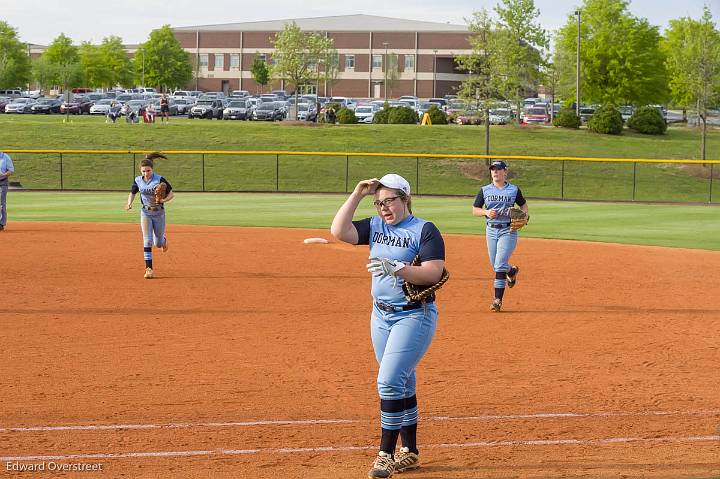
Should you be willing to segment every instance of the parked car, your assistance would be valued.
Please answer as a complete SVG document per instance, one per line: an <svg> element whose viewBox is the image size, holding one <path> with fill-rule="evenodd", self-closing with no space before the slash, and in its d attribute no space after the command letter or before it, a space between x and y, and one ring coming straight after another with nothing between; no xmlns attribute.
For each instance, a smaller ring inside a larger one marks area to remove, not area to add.
<svg viewBox="0 0 720 479"><path fill-rule="evenodd" d="M182 98L186 98L192 96L190 91L178 90L177 90L172 93L171 97L177 100Z"/></svg>
<svg viewBox="0 0 720 479"><path fill-rule="evenodd" d="M89 113L92 115L107 115L112 105L117 100L105 98L107 99L102 99L95 103L90 109Z"/></svg>
<svg viewBox="0 0 720 479"><path fill-rule="evenodd" d="M130 100L123 105L124 112L122 113L125 114L130 110L134 111L136 113L140 116L142 115L144 110L148 107L148 100L137 99L135 100Z"/></svg>
<svg viewBox="0 0 720 479"><path fill-rule="evenodd" d="M0 113L5 113L5 106L13 101L10 98L6 97L0 97Z"/></svg>
<svg viewBox="0 0 720 479"><path fill-rule="evenodd" d="M592 117L594 113L595 109L592 107L581 107L579 111L581 121L583 124L588 122Z"/></svg>
<svg viewBox="0 0 720 479"><path fill-rule="evenodd" d="M449 123L455 123L458 116L464 112L468 107L466 103L462 101L454 99L451 99L448 103L446 110L447 115Z"/></svg>
<svg viewBox="0 0 720 479"><path fill-rule="evenodd" d="M33 106L32 104L31 110L33 114L42 113L48 114L55 113L60 113L60 108L62 103L60 100L49 98L40 98Z"/></svg>
<svg viewBox="0 0 720 479"><path fill-rule="evenodd" d="M297 118L298 120L315 122L317 119L317 111L314 103L299 103L297 110Z"/></svg>
<svg viewBox="0 0 720 479"><path fill-rule="evenodd" d="M137 99L136 94L128 93L125 93L117 95L116 100L122 104L123 104L128 101L135 99Z"/></svg>
<svg viewBox="0 0 720 479"><path fill-rule="evenodd" d="M156 116L160 116L161 111L160 102L160 98L151 100L148 104L148 110L152 115ZM178 110L176 102L174 98L168 97L168 112L169 116L178 116Z"/></svg>
<svg viewBox="0 0 720 479"><path fill-rule="evenodd" d="M7 90L0 90L0 96L12 99L19 98L22 96L22 91L18 89L11 89Z"/></svg>
<svg viewBox="0 0 720 479"><path fill-rule="evenodd" d="M276 96L277 97L282 100L286 100L288 97L288 95L286 91L284 90L274 90L270 92L272 93L271 94Z"/></svg>
<svg viewBox="0 0 720 479"><path fill-rule="evenodd" d="M84 96L94 103L102 99L108 98L106 94L105 93L101 93L93 92L94 93L89 93Z"/></svg>
<svg viewBox="0 0 720 479"><path fill-rule="evenodd" d="M455 115L455 123L459 125L479 125L483 124L483 119L482 117L483 113L473 107L470 107Z"/></svg>
<svg viewBox="0 0 720 479"><path fill-rule="evenodd" d="M500 108L496 109L491 109L489 112L489 120L491 125L504 125L512 121L514 116L512 110L504 108Z"/></svg>
<svg viewBox="0 0 720 479"><path fill-rule="evenodd" d="M416 110L420 118L422 118L423 114L427 112L430 108L434 106L442 110L442 106L440 104L433 102L428 102L420 102Z"/></svg>
<svg viewBox="0 0 720 479"><path fill-rule="evenodd" d="M198 99L196 104L192 107L191 107L188 115L189 119L198 118L214 119L213 118L221 119L223 114L223 109L224 109L222 101L218 99L208 98Z"/></svg>
<svg viewBox="0 0 720 479"><path fill-rule="evenodd" d="M284 119L284 114L280 106L275 102L264 102L256 107L253 113L253 120L275 121L279 121Z"/></svg>
<svg viewBox="0 0 720 479"><path fill-rule="evenodd" d="M239 120L247 120L249 111L247 102L243 99L232 99L223 111L223 119L226 120L236 119Z"/></svg>
<svg viewBox="0 0 720 479"><path fill-rule="evenodd" d="M375 111L376 111L372 105L359 105L354 111L356 117L359 123L372 123L374 118Z"/></svg>
<svg viewBox="0 0 720 479"><path fill-rule="evenodd" d="M81 114L85 113L89 114L92 106L93 102L83 95L76 95L70 102L66 101L62 103L61 108L61 113L66 114Z"/></svg>
<svg viewBox="0 0 720 479"><path fill-rule="evenodd" d="M187 115L191 107L195 105L196 101L195 97L189 96L182 98L176 98L175 103L177 110L177 115Z"/></svg>
<svg viewBox="0 0 720 479"><path fill-rule="evenodd" d="M545 124L549 123L549 117L547 109L544 107L530 107L524 109L524 116L521 124Z"/></svg>
<svg viewBox="0 0 720 479"><path fill-rule="evenodd" d="M627 122L634 112L634 108L631 106L628 105L624 106L620 106L618 110L620 111L622 118L624 122Z"/></svg>
<svg viewBox="0 0 720 479"><path fill-rule="evenodd" d="M430 103L434 103L438 104L439 108L443 110L445 110L447 106L448 102L445 98L431 98L428 100Z"/></svg>
<svg viewBox="0 0 720 479"><path fill-rule="evenodd" d="M244 98L250 96L250 95L249 91L245 90L235 90L230 93L230 97L235 98Z"/></svg>
<svg viewBox="0 0 720 479"><path fill-rule="evenodd" d="M22 96L25 97L35 99L37 100L41 98L41 91L39 90L27 90L22 92Z"/></svg>
<svg viewBox="0 0 720 479"><path fill-rule="evenodd" d="M5 113L30 113L32 107L35 103L35 99L19 97L21 98L16 98L11 102L6 105L5 109Z"/></svg>

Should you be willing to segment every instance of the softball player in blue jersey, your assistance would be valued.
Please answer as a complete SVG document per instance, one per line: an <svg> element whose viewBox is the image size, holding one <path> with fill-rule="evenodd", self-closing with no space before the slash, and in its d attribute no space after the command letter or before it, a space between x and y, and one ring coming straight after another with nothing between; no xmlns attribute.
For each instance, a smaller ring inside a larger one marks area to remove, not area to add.
<svg viewBox="0 0 720 479"><path fill-rule="evenodd" d="M434 224L412 215L409 183L399 175L389 174L381 178L361 181L336 214L330 231L338 240L357 245L370 245L370 261L367 266L372 275L372 287L373 307L371 317L371 339L379 367L377 382L380 401L381 438L379 452L368 474L368 478L389 478L395 473L420 467L416 437L418 417L415 369L429 347L439 318L433 295L423 302L408 302L402 288L404 281L420 285L433 285L440 279L444 268L445 251L443 238ZM358 221L351 221L361 200L367 195L374 195L374 205L379 213L375 216ZM418 254L422 261L418 267L409 265ZM395 455L398 436L403 440L399 454Z"/></svg>
<svg viewBox="0 0 720 479"><path fill-rule="evenodd" d="M140 165L140 175L136 177L132 185L126 206L127 210L131 209L136 194L140 193L142 206L140 215L143 240L145 267L145 279L153 279L152 247L153 243L165 253L169 247L165 232L166 219L164 205L175 197L171 186L165 178L153 172L153 160L159 158L167 159L159 153L152 153L147 155ZM166 197L156 204L154 193L156 188L161 183L166 183Z"/></svg>
<svg viewBox="0 0 720 479"><path fill-rule="evenodd" d="M492 182L482 187L475 200L473 207L473 216L487 217L486 230L486 237L489 259L495 274L494 286L495 294L490 310L500 313L506 284L510 289L516 285L519 267L510 265L509 260L517 245L518 233L510 227L509 209L516 204L527 214L528 210L528 205L519 187L506 181L507 173L507 165L502 161L496 160L491 163L490 168Z"/></svg>

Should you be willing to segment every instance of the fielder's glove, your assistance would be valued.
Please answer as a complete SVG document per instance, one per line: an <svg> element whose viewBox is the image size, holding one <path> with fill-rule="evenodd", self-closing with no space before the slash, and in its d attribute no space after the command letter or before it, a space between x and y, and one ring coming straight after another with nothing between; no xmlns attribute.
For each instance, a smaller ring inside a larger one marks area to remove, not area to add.
<svg viewBox="0 0 720 479"><path fill-rule="evenodd" d="M449 273L444 267L440 280L436 283L432 285L416 285L405 281L402 287L406 297L411 302L422 302L431 296L447 282L449 278ZM413 266L419 266L422 262L419 255L416 256L411 264Z"/></svg>
<svg viewBox="0 0 720 479"><path fill-rule="evenodd" d="M154 204L159 205L163 203L163 201L167 195L167 184L162 182L155 187L154 194Z"/></svg>
<svg viewBox="0 0 720 479"><path fill-rule="evenodd" d="M404 268L406 264L400 261L385 258L369 257L370 262L366 265L368 271L375 276L381 276L385 275L392 276L396 276L397 272Z"/></svg>
<svg viewBox="0 0 720 479"><path fill-rule="evenodd" d="M510 222L510 226L512 230L516 231L522 228L527 225L529 220L529 216L521 209L517 207L513 207L509 209Z"/></svg>

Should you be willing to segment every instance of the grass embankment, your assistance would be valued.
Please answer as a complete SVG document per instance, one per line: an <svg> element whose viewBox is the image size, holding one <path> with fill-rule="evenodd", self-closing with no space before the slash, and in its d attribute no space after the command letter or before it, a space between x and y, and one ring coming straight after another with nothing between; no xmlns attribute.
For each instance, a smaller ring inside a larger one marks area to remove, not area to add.
<svg viewBox="0 0 720 479"><path fill-rule="evenodd" d="M705 206L585 203L576 202L530 201L531 224L521 232L523 236L549 238L720 250L720 208ZM337 209L345 199L345 195L239 194L221 193L216 194L180 193L168 207L169 223L180 224L281 227L328 228ZM86 193L14 192L9 193L9 234L15 221L47 221L138 222L138 211L123 210L127 197L126 193ZM412 199L414 210L419 216L436 223L443 233L484 234L484 221L470 215L472 200L468 198L441 198L424 196ZM374 212L369 200L364 200L358 212L357 218L371 216ZM483 248L485 243L480 240L478 247Z"/></svg>
<svg viewBox="0 0 720 479"><path fill-rule="evenodd" d="M484 152L484 130L480 127L389 125L320 126L310 127L263 123L174 119L167 125L107 124L99 117L71 117L72 123L62 123L62 117L2 115L0 119L4 149L225 150L331 151L404 153L475 154ZM156 168L180 190L309 191L325 192L344 191L347 185L350 189L360 179L395 171L407 177L415 190L421 193L473 195L488 178L483 161L452 158L440 159L345 157L272 156L266 155L231 157L208 154L203 160L199 155L176 155ZM526 196L586 199L707 202L710 198L709 168L700 165L592 163L587 162L511 161L511 180L521 186ZM663 137L652 137L626 132L618 137L552 128L506 127L492 128L491 149L492 155L521 155L631 158L698 159L699 133L685 128L672 128ZM73 154L62 157L62 187L73 189L126 189L131 182L139 159L128 155L104 155L99 157ZM60 155L16 154L17 179L27 188L60 188ZM708 138L707 158L720 158L720 132L712 131ZM720 196L720 165L714 165L715 202Z"/></svg>

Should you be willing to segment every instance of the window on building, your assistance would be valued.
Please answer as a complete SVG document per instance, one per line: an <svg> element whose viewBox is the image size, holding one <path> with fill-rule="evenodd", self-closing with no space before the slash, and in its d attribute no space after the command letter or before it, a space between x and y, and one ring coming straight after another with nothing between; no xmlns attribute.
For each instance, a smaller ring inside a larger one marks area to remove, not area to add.
<svg viewBox="0 0 720 479"><path fill-rule="evenodd" d="M199 66L202 67L207 68L208 66L208 54L200 54L199 57Z"/></svg>
<svg viewBox="0 0 720 479"><path fill-rule="evenodd" d="M265 53L261 53L263 54L258 54L259 58L264 62L267 62L267 57Z"/></svg>
<svg viewBox="0 0 720 479"><path fill-rule="evenodd" d="M372 68L375 69L381 69L382 67L382 55L373 55L372 58Z"/></svg>
<svg viewBox="0 0 720 479"><path fill-rule="evenodd" d="M215 69L223 69L224 65L224 54L215 54L215 63L214 65Z"/></svg>
<svg viewBox="0 0 720 479"><path fill-rule="evenodd" d="M231 54L230 57L230 67L233 68L239 68L240 64L240 58L239 54Z"/></svg>
<svg viewBox="0 0 720 479"><path fill-rule="evenodd" d="M404 58L404 71L414 71L415 69L415 56L413 55L405 55Z"/></svg>
<svg viewBox="0 0 720 479"><path fill-rule="evenodd" d="M345 70L354 70L355 66L355 55L346 55L345 58Z"/></svg>

